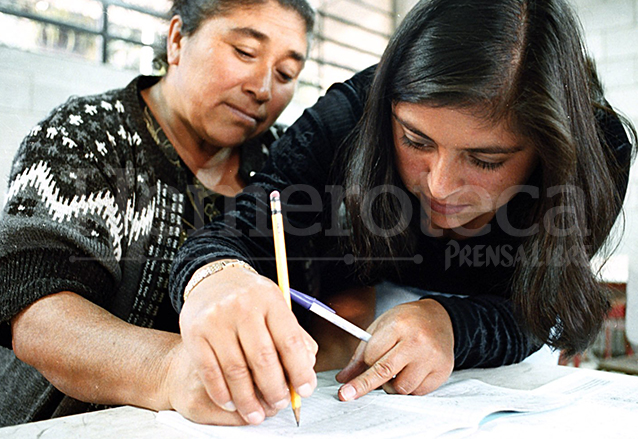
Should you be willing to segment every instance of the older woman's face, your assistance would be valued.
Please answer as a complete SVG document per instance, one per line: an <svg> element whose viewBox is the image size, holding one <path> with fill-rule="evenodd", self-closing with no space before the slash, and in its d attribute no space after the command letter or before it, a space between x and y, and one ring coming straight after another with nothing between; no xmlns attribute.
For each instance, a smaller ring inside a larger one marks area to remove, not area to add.
<svg viewBox="0 0 638 439"><path fill-rule="evenodd" d="M270 0L267 4L236 8L227 14L207 19L191 36L182 36L177 44L173 44L169 34L169 72L173 77L179 99L170 104L188 133L207 144L218 147L236 146L261 133L271 126L292 99L298 76L303 67L307 50L307 43L305 22L294 10L283 8L276 2Z"/></svg>
<svg viewBox="0 0 638 439"><path fill-rule="evenodd" d="M505 123L487 124L483 119L472 116L471 111L440 107L431 107L420 104L399 103L393 106L393 130L396 163L401 177L408 190L418 196L424 209L428 213L430 231L464 228L463 233L470 233L488 223L493 217L497 209L509 201L516 194L516 186L525 184L538 162L534 148L523 138L510 131Z"/></svg>

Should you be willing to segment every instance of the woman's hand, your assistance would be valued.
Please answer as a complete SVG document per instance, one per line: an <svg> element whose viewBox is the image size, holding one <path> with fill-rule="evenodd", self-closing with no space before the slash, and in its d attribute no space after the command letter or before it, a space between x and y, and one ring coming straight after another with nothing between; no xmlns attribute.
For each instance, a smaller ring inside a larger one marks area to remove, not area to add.
<svg viewBox="0 0 638 439"><path fill-rule="evenodd" d="M346 383L339 389L339 398L344 401L356 399L381 386L389 393L421 395L431 392L441 385L449 378L454 366L454 339L451 321L445 309L437 302L431 299L426 299L399 305L386 312L369 327L372 337L368 343L361 342L349 364L336 376L339 382Z"/></svg>
<svg viewBox="0 0 638 439"><path fill-rule="evenodd" d="M203 424L226 425L243 425L247 422L236 412L230 412L222 409L211 400L188 353L181 342L174 346L168 356L169 360L168 372L163 383L164 398L168 401L170 408L176 411L189 420ZM273 415L277 412L269 408L267 416Z"/></svg>
<svg viewBox="0 0 638 439"><path fill-rule="evenodd" d="M271 410L280 410L288 406L290 399L286 376L301 397L309 397L316 386L316 376L313 370L317 345L313 340L300 326L285 302L279 288L272 281L240 267L228 267L204 279L193 289L180 314L180 326L185 348L192 359L205 390L211 400L219 407L229 412L237 412L248 424L260 424Z"/></svg>

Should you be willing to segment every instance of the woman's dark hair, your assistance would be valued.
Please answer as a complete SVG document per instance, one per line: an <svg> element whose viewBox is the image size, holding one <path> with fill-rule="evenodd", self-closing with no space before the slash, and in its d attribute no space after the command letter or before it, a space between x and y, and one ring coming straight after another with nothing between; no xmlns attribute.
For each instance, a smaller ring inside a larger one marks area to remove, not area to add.
<svg viewBox="0 0 638 439"><path fill-rule="evenodd" d="M173 5L169 13L169 17L180 16L182 20L182 25L181 32L185 35L191 35L196 32L204 21L210 18L231 13L234 9L249 6L266 4L270 1L277 2L281 7L296 11L305 22L308 41L310 42L315 22L315 11L311 5L305 0L173 0ZM158 53L154 60L155 69L161 70L167 67L166 49Z"/></svg>
<svg viewBox="0 0 638 439"><path fill-rule="evenodd" d="M603 247L622 205L621 193L626 187L628 159L621 163L596 122L607 115L623 129L617 116L605 101L592 64L585 55L579 24L573 12L563 0L422 0L408 14L392 38L376 70L362 119L355 136L344 149L348 166L344 173L346 188L361 188L346 198L347 213L353 227L352 244L359 259L373 261L380 255L392 258L404 256L414 248L416 228L404 228L404 232L391 236L371 232L363 212L371 212L378 230L393 230L402 214L400 201L393 195L376 197L374 208L363 206L361 195L385 184L406 190L396 170L391 121L392 104L402 102L475 110L480 108L487 123L506 122L513 131L532 141L540 162L532 177L541 194L526 210L526 216L515 220L520 227L538 224L538 232L523 239L525 255L538 255L538 261L555 261L558 255L564 263L518 263L511 286L514 306L531 335L571 354L584 349L598 333L609 306L605 290L597 281L588 261ZM549 225L543 221L546 212L560 212ZM635 130L625 121L625 126L635 145ZM364 266L364 274L375 270L374 261ZM624 146L631 155L632 144Z"/></svg>

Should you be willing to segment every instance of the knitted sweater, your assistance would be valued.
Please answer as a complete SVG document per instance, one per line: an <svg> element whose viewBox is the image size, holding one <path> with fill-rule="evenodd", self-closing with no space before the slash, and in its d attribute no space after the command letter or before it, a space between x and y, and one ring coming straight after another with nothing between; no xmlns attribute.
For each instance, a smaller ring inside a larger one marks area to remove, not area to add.
<svg viewBox="0 0 638 439"><path fill-rule="evenodd" d="M213 216L221 200L200 185L179 158L141 98L139 91L155 83L159 78L139 76L125 88L87 97L74 97L56 109L25 138L14 160L6 203L0 223L0 320L3 332L3 345L10 349L10 336L7 322L21 310L41 297L63 291L73 291L133 325L178 331L178 319L168 300L168 275L171 262L190 229L199 227ZM27 388L23 374L27 367L4 349L0 358L0 380ZM240 174L247 182L252 171L259 170L265 159L261 141L268 136L243 146ZM16 413L7 423L34 420L27 414L26 401L9 404L10 397L17 399L16 395L0 395L0 399ZM39 376L31 370L29 376Z"/></svg>

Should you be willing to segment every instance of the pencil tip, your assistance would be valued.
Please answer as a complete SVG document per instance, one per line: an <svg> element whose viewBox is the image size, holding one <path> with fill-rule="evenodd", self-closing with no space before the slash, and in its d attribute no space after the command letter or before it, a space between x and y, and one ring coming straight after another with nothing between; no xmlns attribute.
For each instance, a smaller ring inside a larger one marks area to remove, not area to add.
<svg viewBox="0 0 638 439"><path fill-rule="evenodd" d="M298 427L299 427L300 423L300 408L295 408L293 409L296 422Z"/></svg>

